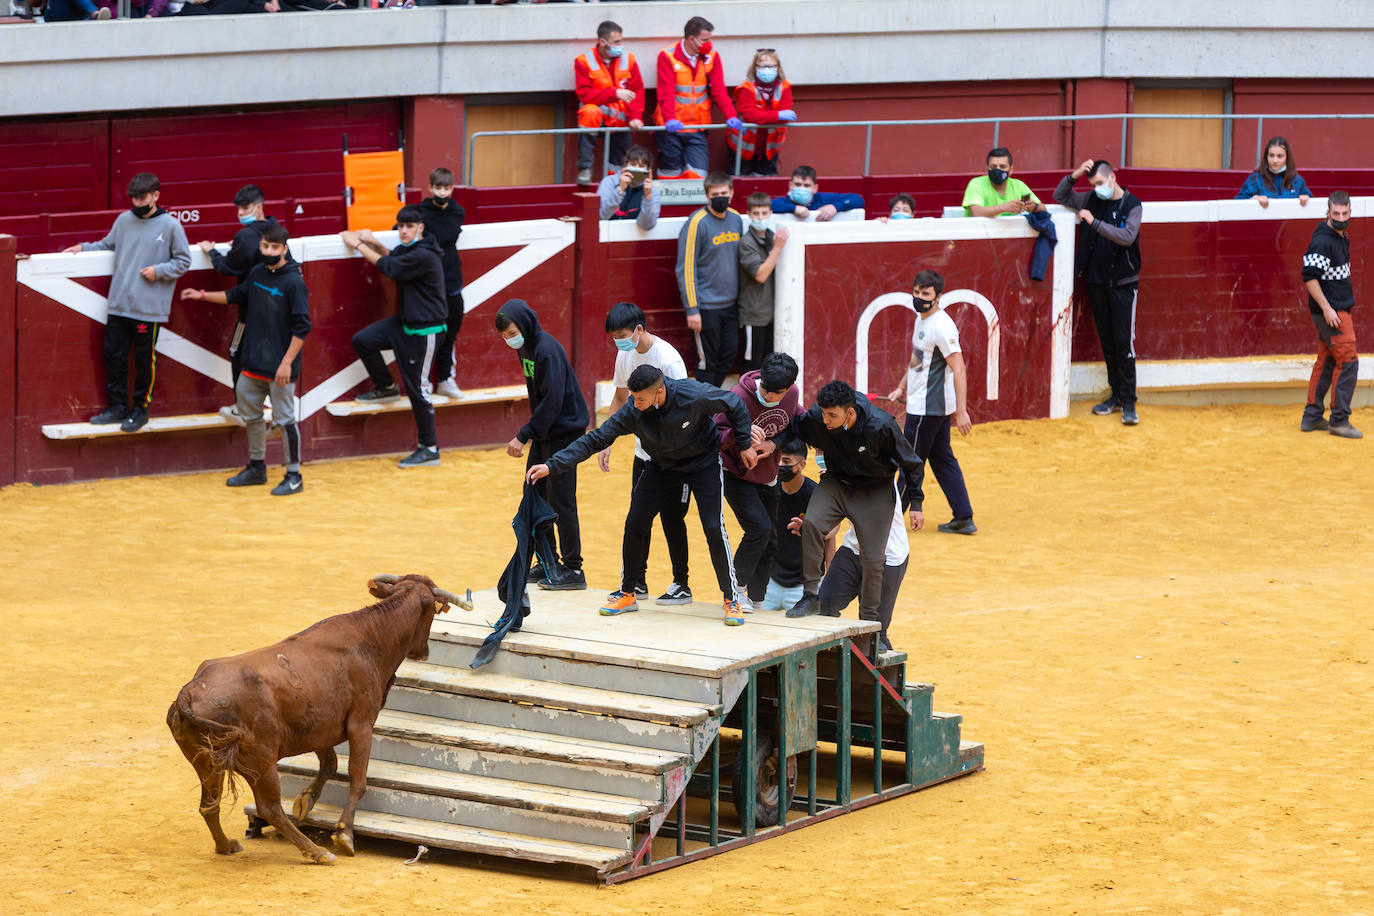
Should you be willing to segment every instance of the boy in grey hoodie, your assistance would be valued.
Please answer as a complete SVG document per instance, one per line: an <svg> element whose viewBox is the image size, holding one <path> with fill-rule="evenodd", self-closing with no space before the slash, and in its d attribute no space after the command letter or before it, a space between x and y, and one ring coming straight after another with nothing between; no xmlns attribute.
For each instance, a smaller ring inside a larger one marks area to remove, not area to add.
<svg viewBox="0 0 1374 916"><path fill-rule="evenodd" d="M106 237L98 242L72 245L63 252L113 251L115 258L107 304L107 314L103 351L106 373L107 407L89 420L92 424L120 423L122 432L135 432L147 423L155 369L155 345L159 326L168 320L176 280L188 271L191 260L186 236L178 220L157 204L161 186L156 175L146 172L135 175L126 189L131 201L130 211L118 216ZM130 406L128 395L128 358L131 347L135 356L134 398Z"/></svg>

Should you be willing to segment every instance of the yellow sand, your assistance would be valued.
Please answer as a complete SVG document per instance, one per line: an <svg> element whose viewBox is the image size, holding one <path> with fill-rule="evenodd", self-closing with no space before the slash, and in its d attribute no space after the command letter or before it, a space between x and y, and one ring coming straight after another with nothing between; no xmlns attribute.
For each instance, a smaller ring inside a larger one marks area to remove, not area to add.
<svg viewBox="0 0 1374 916"><path fill-rule="evenodd" d="M1369 777L1374 528L1371 442L1299 434L1295 407L1146 408L1135 430L1076 408L1073 420L987 424L958 446L981 530L973 539L924 532L912 536L913 562L897 611L893 642L912 651L911 677L936 683L936 708L965 715L965 737L987 744L987 771L727 855L608 890L564 877L481 866L452 853L406 868L410 848L360 838L361 854L332 868L310 866L281 838L249 842L241 856L218 858L196 809L197 783L162 722L169 702L203 658L251 649L366 601L363 584L371 572L427 572L449 589L490 587L509 556L521 465L500 451L446 452L441 469L399 472L392 458L306 465L304 495L286 500L224 488L221 473L0 490L6 664L0 690L0 909L12 912L623 912L1374 913L1374 782ZM589 577L598 586L615 582L630 452L622 442L611 475L584 465L580 490ZM696 588L707 594L711 580L700 529L692 522ZM666 587L666 552L656 543L649 584ZM931 525L948 517L937 487L929 480ZM244 821L230 810L225 825L236 836ZM1358 411L1354 423L1374 429L1372 411Z"/></svg>

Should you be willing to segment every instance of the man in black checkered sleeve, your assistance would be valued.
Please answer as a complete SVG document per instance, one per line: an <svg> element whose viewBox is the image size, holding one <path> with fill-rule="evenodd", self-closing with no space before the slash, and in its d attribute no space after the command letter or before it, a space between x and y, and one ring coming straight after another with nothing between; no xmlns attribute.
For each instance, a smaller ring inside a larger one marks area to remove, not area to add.
<svg viewBox="0 0 1374 916"><path fill-rule="evenodd" d="M1302 277L1309 294L1309 306L1318 336L1317 356L1310 379L1307 401L1300 427L1302 431L1328 430L1332 435L1353 439L1362 438L1362 433L1349 422L1351 403L1358 376L1358 358L1351 310L1354 304L1350 265L1349 240L1346 234L1351 212L1348 192L1336 191L1329 196L1326 218L1315 229L1303 260ZM1329 423L1324 416L1324 400L1329 390L1335 378Z"/></svg>

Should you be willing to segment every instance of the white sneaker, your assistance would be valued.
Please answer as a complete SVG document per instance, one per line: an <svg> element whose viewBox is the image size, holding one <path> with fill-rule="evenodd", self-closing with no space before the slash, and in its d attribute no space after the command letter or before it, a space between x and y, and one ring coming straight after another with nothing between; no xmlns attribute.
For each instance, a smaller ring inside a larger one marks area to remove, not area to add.
<svg viewBox="0 0 1374 916"><path fill-rule="evenodd" d="M236 405L229 405L220 408L218 412L222 418L241 427L245 427L246 423L237 411Z"/></svg>
<svg viewBox="0 0 1374 916"><path fill-rule="evenodd" d="M753 614L754 608L745 591L736 592L735 599L742 613L749 614Z"/></svg>
<svg viewBox="0 0 1374 916"><path fill-rule="evenodd" d="M463 398L463 392L456 382L450 379L446 379L439 383L435 389L435 393L444 397L457 400Z"/></svg>
<svg viewBox="0 0 1374 916"><path fill-rule="evenodd" d="M588 168L578 170L576 181L578 185L584 186L588 186L592 185L592 170Z"/></svg>

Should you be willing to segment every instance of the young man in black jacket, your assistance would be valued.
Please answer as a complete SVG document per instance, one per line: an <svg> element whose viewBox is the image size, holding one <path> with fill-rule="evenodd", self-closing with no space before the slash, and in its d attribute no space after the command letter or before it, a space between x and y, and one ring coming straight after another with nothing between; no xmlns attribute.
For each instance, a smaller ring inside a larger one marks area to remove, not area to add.
<svg viewBox="0 0 1374 916"><path fill-rule="evenodd" d="M366 368L375 388L358 396L359 401L383 401L399 399L397 387L381 353L388 348L394 352L417 425L418 448L398 464L404 469L439 465L440 461L429 377L439 338L445 333L448 312L440 252L434 241L424 236L422 214L418 207L410 204L397 211L400 244L389 252L369 230L341 232L341 239L397 284L397 315L373 323L355 334L351 344Z"/></svg>
<svg viewBox="0 0 1374 916"><path fill-rule="evenodd" d="M429 177L431 196L420 202L425 237L433 239L439 247L444 278L444 290L448 308L446 331L439 337L434 365L435 393L448 398L462 398L462 392L456 381L456 366L454 344L463 322L464 313L462 264L457 251L457 244L465 217L465 209L453 199L454 175L448 168L432 169Z"/></svg>
<svg viewBox="0 0 1374 916"><path fill-rule="evenodd" d="M1135 325L1138 286L1141 263L1139 235L1143 211L1141 201L1118 184L1112 166L1104 160L1087 160L1061 180L1054 193L1054 200L1077 211L1082 224L1077 266L1088 294L1111 389L1109 397L1093 407L1093 414L1106 416L1120 409L1124 425L1136 425L1139 421L1136 408ZM1074 183L1085 174L1093 188L1087 192L1074 192Z"/></svg>
<svg viewBox="0 0 1374 916"><path fill-rule="evenodd" d="M580 437L547 460L528 469L528 478L532 483L552 474L564 473L610 446L620 436L637 434L642 448L652 457L633 492L625 524L622 565L624 579L619 590L612 593L600 613L608 617L638 609L632 576L645 565L645 540L627 533L645 530L670 503L681 499L684 487L694 495L723 598L724 622L728 627L744 624L723 513L722 466L715 414L726 414L743 465L752 470L760 455L753 443L749 412L738 395L692 379L666 379L658 368L643 364L632 372L627 383L632 399L596 429Z"/></svg>
<svg viewBox="0 0 1374 916"><path fill-rule="evenodd" d="M1362 433L1349 422L1352 400L1357 381L1359 360L1351 311L1355 305L1350 267L1350 243L1346 235L1351 213L1349 193L1337 190L1329 196L1327 216L1315 229L1303 260L1302 278L1309 295L1309 307L1318 337L1317 356L1310 378L1307 402L1300 425L1302 431L1328 430L1332 435L1354 439L1362 438ZM1335 376L1329 424L1324 415L1324 400Z"/></svg>
<svg viewBox="0 0 1374 916"><path fill-rule="evenodd" d="M513 457L522 457L526 442L531 446L526 468L538 465L582 435L591 421L587 403L562 344L539 326L537 313L522 299L510 299L503 305L493 321L506 344L518 353L529 396L531 416L507 445L507 452ZM536 488L558 515L557 528L560 569L544 570L542 563L532 568L529 579L543 589L578 590L587 588L582 563L575 466L557 478Z"/></svg>
<svg viewBox="0 0 1374 916"><path fill-rule="evenodd" d="M260 245L261 261L250 269L243 281L226 293L184 288L180 298L236 305L244 323L239 343L241 371L236 382L236 407L247 428L249 462L245 468L225 482L233 488L267 483L265 460L266 428L263 412L264 399L271 395L274 424L282 431L286 474L271 495L293 495L302 491L300 437L295 418L296 384L300 376L300 352L311 329L307 289L298 263L289 256L287 230L275 222L261 231Z"/></svg>
<svg viewBox="0 0 1374 916"><path fill-rule="evenodd" d="M844 519L849 519L857 536L862 575L859 603L859 619L879 622L886 546L897 498L893 472L905 473L908 493L918 493L923 465L891 416L873 407L865 397L841 380L832 380L818 391L816 404L791 422L791 433L824 454L825 470L813 495L802 525L804 595L785 615L798 618L822 612L818 594L822 578L826 536ZM910 510L911 529L918 530L925 524L921 511Z"/></svg>

